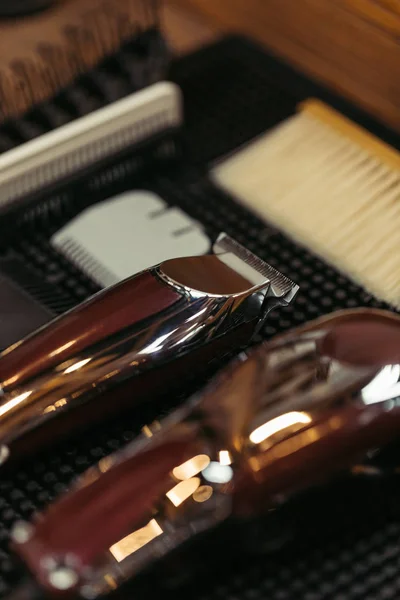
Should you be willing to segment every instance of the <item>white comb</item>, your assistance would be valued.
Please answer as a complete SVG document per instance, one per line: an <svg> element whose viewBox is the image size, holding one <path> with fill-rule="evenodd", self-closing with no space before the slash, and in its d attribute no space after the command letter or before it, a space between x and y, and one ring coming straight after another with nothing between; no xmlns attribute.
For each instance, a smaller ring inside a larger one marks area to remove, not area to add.
<svg viewBox="0 0 400 600"><path fill-rule="evenodd" d="M103 287L112 285L134 274L159 263L166 259L205 254L210 250L210 242L200 225L178 208L171 208L157 195L147 190L127 192L91 207L84 211L55 234L50 241L53 247L65 256L93 280Z"/></svg>

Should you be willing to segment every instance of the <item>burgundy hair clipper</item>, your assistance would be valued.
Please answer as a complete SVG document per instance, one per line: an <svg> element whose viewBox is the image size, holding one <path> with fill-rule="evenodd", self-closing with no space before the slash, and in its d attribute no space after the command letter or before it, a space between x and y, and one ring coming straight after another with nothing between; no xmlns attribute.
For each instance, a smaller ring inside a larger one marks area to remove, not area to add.
<svg viewBox="0 0 400 600"><path fill-rule="evenodd" d="M17 523L12 534L13 546L27 568L31 581L14 596L28 598L35 590L50 598L57 597L94 599L116 589L180 547L226 520L256 516L281 502L288 496L322 482L339 470L351 466L370 449L387 443L400 433L400 317L388 312L365 309L339 312L282 336L237 359L217 376L208 387L155 426L144 427L142 435L121 451L103 460L79 479L73 488L30 524Z"/></svg>
<svg viewBox="0 0 400 600"><path fill-rule="evenodd" d="M74 433L77 428L119 411L124 407L132 407L144 399L148 402L167 388L171 392L195 376L205 372L210 362L246 345L262 325L270 310L278 305L288 305L299 288L291 281L223 233L214 244L213 254L168 260L105 290L6 350L0 356L0 461L28 453L38 446L58 439L61 434Z"/></svg>

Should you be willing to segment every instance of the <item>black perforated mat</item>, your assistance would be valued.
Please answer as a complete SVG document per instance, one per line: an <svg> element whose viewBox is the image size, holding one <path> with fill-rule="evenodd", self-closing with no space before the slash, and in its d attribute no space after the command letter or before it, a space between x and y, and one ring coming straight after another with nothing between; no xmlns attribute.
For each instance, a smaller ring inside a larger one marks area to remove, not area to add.
<svg viewBox="0 0 400 600"><path fill-rule="evenodd" d="M244 142L290 114L298 100L315 93L397 145L397 138L361 114L245 41L232 37L173 64L171 76L183 88L186 109L185 162L172 152L171 159L163 168L154 161L152 171L143 169L128 173L118 186L152 188L170 203L181 207L204 224L211 238L223 229L296 281L302 288L294 305L272 315L262 335L269 336L335 309L358 306L383 306L330 267L280 233L269 228L212 185L207 176L207 163ZM298 498L261 521L247 525L247 533L239 529L209 547L203 545L194 560L180 566L188 577L173 594L198 599L243 600L327 599L348 600L396 599L400 594L400 483L394 478L384 479L345 478L325 488ZM143 407L140 412L97 428L25 463L11 474L5 474L0 481L0 594L7 593L20 572L7 549L8 530L16 519L27 518L61 492L76 474L134 437L144 423L163 410L161 404L156 407ZM3 246L0 267L49 307L60 313L95 291L95 285L49 248L48 237L88 202L76 192L71 200L62 195L53 198L18 219L12 241ZM398 450L394 447L380 461L396 463ZM193 564L203 562L206 555L208 568L199 574L192 571ZM238 551L232 562L226 560L232 548ZM144 596L152 596L154 590L148 589ZM57 101L50 110L58 112ZM257 551L269 545L268 552ZM281 538L288 540L280 547Z"/></svg>

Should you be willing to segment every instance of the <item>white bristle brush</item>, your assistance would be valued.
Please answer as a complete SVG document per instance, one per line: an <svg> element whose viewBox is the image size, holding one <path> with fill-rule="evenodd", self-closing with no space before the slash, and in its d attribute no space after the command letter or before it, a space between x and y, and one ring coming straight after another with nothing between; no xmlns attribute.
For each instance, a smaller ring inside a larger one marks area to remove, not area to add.
<svg viewBox="0 0 400 600"><path fill-rule="evenodd" d="M213 168L212 177L217 184L264 219L282 230L346 274L372 294L396 307L400 308L400 153L318 100L309 100L300 105L297 113Z"/></svg>

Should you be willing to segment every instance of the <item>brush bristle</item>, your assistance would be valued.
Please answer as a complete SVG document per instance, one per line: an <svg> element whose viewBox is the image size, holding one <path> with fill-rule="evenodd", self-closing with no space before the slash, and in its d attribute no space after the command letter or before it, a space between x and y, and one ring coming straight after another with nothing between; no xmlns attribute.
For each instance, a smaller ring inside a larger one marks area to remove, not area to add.
<svg viewBox="0 0 400 600"><path fill-rule="evenodd" d="M400 307L400 160L396 152L346 120L340 121L340 116L325 108L316 113L311 110L302 110L216 167L212 176L218 184L264 219L278 227L336 267L377 297L396 307Z"/></svg>

